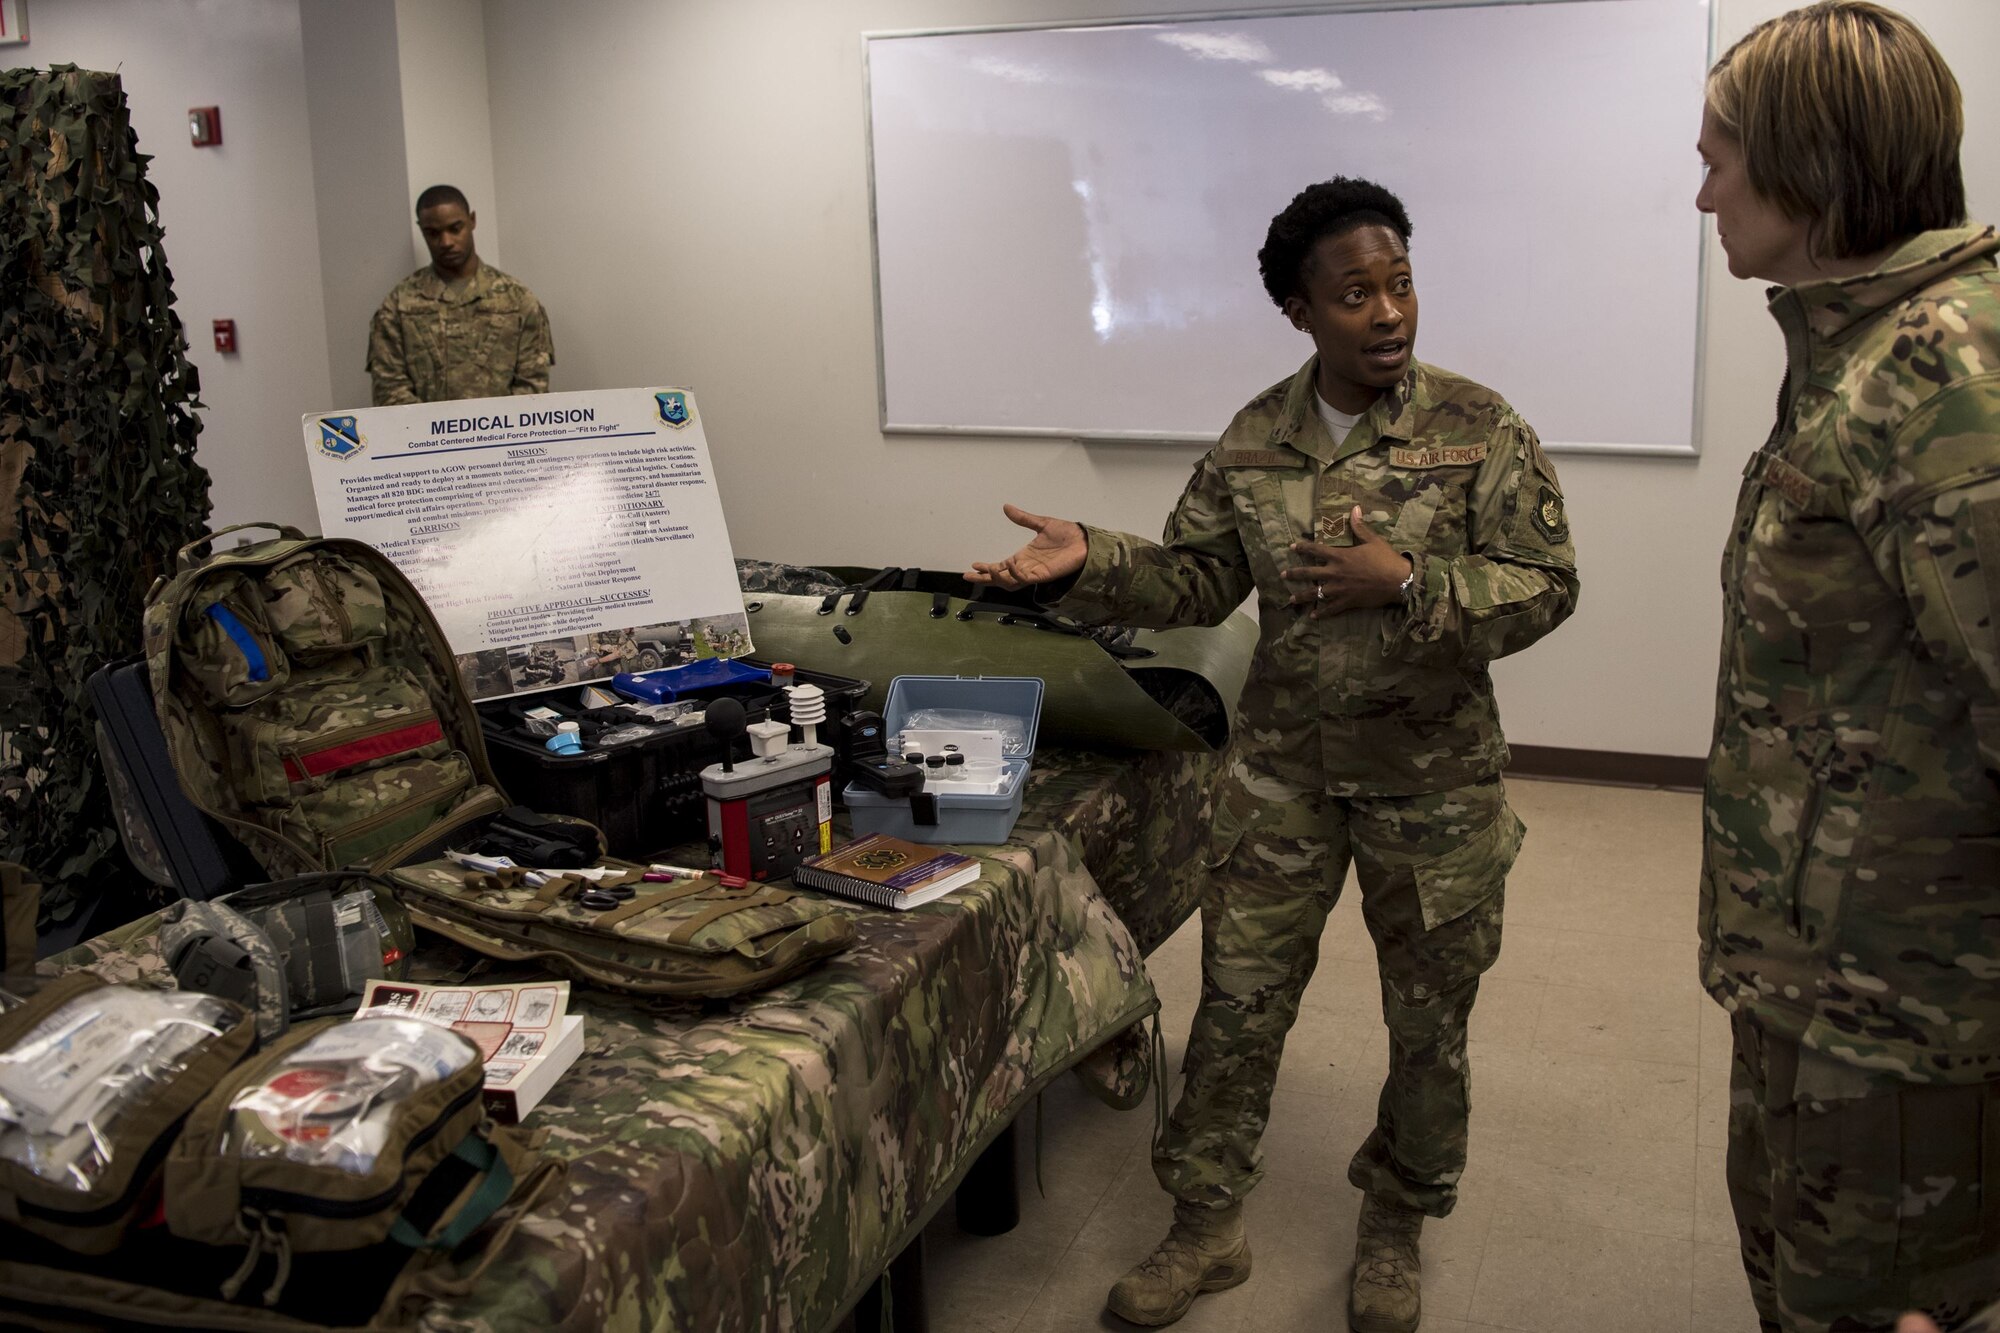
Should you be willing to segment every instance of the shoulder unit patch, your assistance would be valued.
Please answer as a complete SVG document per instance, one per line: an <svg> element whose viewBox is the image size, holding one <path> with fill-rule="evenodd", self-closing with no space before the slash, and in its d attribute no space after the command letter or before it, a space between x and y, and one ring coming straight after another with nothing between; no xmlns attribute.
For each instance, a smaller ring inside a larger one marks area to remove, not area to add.
<svg viewBox="0 0 2000 1333"><path fill-rule="evenodd" d="M1549 541L1556 542L1565 542L1569 537L1565 512L1561 496L1553 486L1545 484L1541 488L1536 502L1533 517L1536 526Z"/></svg>

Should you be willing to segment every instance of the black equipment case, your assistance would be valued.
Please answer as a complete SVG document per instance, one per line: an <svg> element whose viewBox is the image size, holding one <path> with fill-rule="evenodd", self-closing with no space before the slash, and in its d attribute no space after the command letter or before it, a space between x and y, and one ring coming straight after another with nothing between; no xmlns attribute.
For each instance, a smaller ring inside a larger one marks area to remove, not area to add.
<svg viewBox="0 0 2000 1333"><path fill-rule="evenodd" d="M657 736L568 755L555 754L521 726L524 709L545 706L567 716L582 714L569 701L574 689L483 702L478 706L489 759L503 787L517 800L536 809L586 820L603 832L612 856L643 861L671 847L705 843L708 830L699 770L723 758L722 743L700 726L661 728ZM827 720L819 726L819 742L835 748L837 768L852 758L844 750L844 719L858 709L871 688L869 682L800 668L795 682L819 686L826 698ZM776 686L752 683L709 687L679 697L697 703L728 696L743 704L746 723L771 719L789 722L788 697Z"/></svg>
<svg viewBox="0 0 2000 1333"><path fill-rule="evenodd" d="M115 808L120 839L132 864L144 877L184 898L204 901L266 877L238 840L195 807L180 788L156 714L146 662L136 659L107 665L87 678L86 689L97 715L96 742Z"/></svg>

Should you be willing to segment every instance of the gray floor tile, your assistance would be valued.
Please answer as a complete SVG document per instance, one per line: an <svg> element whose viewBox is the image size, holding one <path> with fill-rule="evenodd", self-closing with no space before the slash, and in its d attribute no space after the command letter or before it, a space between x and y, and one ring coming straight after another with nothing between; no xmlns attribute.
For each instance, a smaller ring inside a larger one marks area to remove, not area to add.
<svg viewBox="0 0 2000 1333"><path fill-rule="evenodd" d="M1725 1145L1698 1147L1695 1174L1695 1240L1700 1244L1734 1247L1738 1244L1738 1233L1727 1185Z"/></svg>
<svg viewBox="0 0 2000 1333"><path fill-rule="evenodd" d="M1650 1062L1535 1050L1513 1059L1478 1061L1474 1067L1472 1101L1474 1120L1512 1140L1525 1135L1648 1141L1694 1145L1697 1102L1697 1070Z"/></svg>
<svg viewBox="0 0 2000 1333"><path fill-rule="evenodd" d="M1499 957L1482 981L1515 981L1547 983L1556 965L1556 947L1562 932L1550 927L1518 926L1508 923L1504 927Z"/></svg>
<svg viewBox="0 0 2000 1333"><path fill-rule="evenodd" d="M1002 1237L974 1237L933 1226L925 1235L926 1301L933 1327L961 1333L1011 1333L1035 1301L1065 1252L1064 1247L1012 1241L1021 1229Z"/></svg>
<svg viewBox="0 0 2000 1333"><path fill-rule="evenodd" d="M1575 986L1550 982L1546 988L1533 1046L1549 1051L1674 1064L1693 1068L1699 1066L1700 1008L1707 998L1691 991L1663 996L1617 988Z"/></svg>
<svg viewBox="0 0 2000 1333"><path fill-rule="evenodd" d="M1730 1097L1728 1068L1718 1070L1704 1061L1698 1072L1698 1109L1697 1142L1704 1146L1722 1147L1727 1145Z"/></svg>
<svg viewBox="0 0 2000 1333"><path fill-rule="evenodd" d="M1645 939L1665 945L1693 945L1696 926L1696 898L1693 879L1678 873L1667 878L1688 882L1641 886L1633 883L1621 872L1617 879L1606 877L1604 859L1580 855L1544 862L1534 861L1525 853L1508 880L1506 911L1508 927L1545 927Z"/></svg>
<svg viewBox="0 0 2000 1333"><path fill-rule="evenodd" d="M1096 1208L1091 1212L1071 1242L1071 1250L1083 1250L1122 1261L1118 1272L1142 1259L1166 1233L1172 1221L1172 1200L1160 1187L1153 1171L1149 1153L1135 1153L1128 1159Z"/></svg>
<svg viewBox="0 0 2000 1333"><path fill-rule="evenodd" d="M1471 1020L1469 1039L1474 1046L1484 1048L1527 1050L1536 1044L1547 984L1541 982L1494 979L1490 977L1482 978Z"/></svg>
<svg viewBox="0 0 2000 1333"><path fill-rule="evenodd" d="M1346 1141L1345 1127L1337 1124L1338 1097L1298 1093L1280 1089L1273 1096L1268 1126L1261 1147L1268 1179L1313 1183L1345 1179L1345 1163L1356 1144Z"/></svg>
<svg viewBox="0 0 2000 1333"><path fill-rule="evenodd" d="M1691 1307L1692 1242L1627 1232L1585 1227L1510 1227L1496 1224L1490 1235L1469 1318L1472 1322L1537 1333L1678 1333L1688 1327Z"/></svg>
<svg viewBox="0 0 2000 1333"><path fill-rule="evenodd" d="M1549 973L1541 979L1563 985L1618 991L1631 996L1673 1003L1700 996L1696 946L1691 936L1679 945L1576 930L1551 931Z"/></svg>
<svg viewBox="0 0 2000 1333"><path fill-rule="evenodd" d="M1695 1194L1693 1170L1697 1149L1691 1144L1541 1132L1530 1127L1480 1155L1479 1168L1491 1177L1497 1197L1495 1227L1501 1230L1574 1226L1599 1227L1687 1240L1693 1237Z"/></svg>

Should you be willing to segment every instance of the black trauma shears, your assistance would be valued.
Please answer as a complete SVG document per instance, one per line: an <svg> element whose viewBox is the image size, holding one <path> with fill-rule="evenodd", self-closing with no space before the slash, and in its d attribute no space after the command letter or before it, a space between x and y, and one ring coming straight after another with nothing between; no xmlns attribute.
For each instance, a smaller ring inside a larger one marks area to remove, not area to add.
<svg viewBox="0 0 2000 1333"><path fill-rule="evenodd" d="M633 899L636 890L630 885L608 886L590 885L576 890L574 897L580 907L593 911L605 911L614 909Z"/></svg>

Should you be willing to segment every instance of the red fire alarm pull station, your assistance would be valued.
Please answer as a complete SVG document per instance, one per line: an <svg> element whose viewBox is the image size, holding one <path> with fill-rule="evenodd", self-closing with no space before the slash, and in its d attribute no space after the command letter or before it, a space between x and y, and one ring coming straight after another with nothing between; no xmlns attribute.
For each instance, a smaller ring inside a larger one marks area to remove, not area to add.
<svg viewBox="0 0 2000 1333"><path fill-rule="evenodd" d="M215 350L222 353L233 353L237 350L235 325L233 319L215 319L213 323L213 334Z"/></svg>
<svg viewBox="0 0 2000 1333"><path fill-rule="evenodd" d="M221 145L222 140L219 107L192 107L189 112L189 122L192 144L197 147Z"/></svg>

